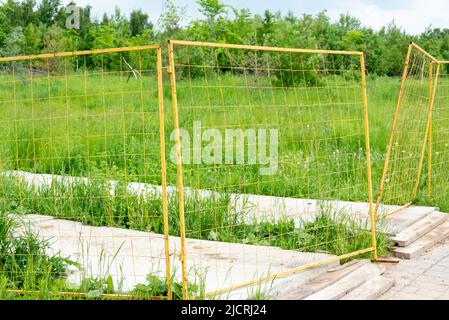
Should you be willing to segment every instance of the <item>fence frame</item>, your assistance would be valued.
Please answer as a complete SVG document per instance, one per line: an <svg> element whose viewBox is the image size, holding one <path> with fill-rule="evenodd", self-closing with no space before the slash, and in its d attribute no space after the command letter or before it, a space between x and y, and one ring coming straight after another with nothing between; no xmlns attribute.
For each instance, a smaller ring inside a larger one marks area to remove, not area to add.
<svg viewBox="0 0 449 320"><path fill-rule="evenodd" d="M430 121L429 131L428 140L428 171L427 190L429 197L432 193L432 141L433 143L432 136L432 121ZM449 65L449 60L441 60L437 62L439 66L444 65ZM434 95L436 96L436 87ZM438 85L434 86L437 87L437 86Z"/></svg>
<svg viewBox="0 0 449 320"><path fill-rule="evenodd" d="M413 42L410 42L408 48L405 61L397 103L391 131L389 143L387 149L386 158L377 195L377 198L374 211L376 221L384 219L391 216L412 205L418 191L421 173L427 145L428 141L431 149L431 138L432 116L435 95L438 81L441 62L419 46ZM399 208L391 211L381 216L378 215L378 211L382 200L386 177L388 171L391 152L393 145L396 128L402 101L403 94L408 73L411 54L413 48L430 59L429 70L429 101L427 110L428 114L424 138L422 144L422 146L415 183L411 194L410 201L404 204ZM428 192L431 193L431 185L430 187L431 178L430 174L431 170L431 155L428 151L428 170L429 174L428 179ZM436 65L435 77L433 77L433 66Z"/></svg>
<svg viewBox="0 0 449 320"><path fill-rule="evenodd" d="M46 59L95 55L102 54L152 50L156 50L156 70L158 98L159 129L161 158L160 156L161 165L162 193L161 191L164 229L164 242L165 250L164 255L166 275L167 293L167 297L155 297L152 299L166 299L171 300L172 298L170 250L169 245L168 205L166 173L165 142L163 90L162 46L159 44L153 44L149 45L122 47L102 49L67 52L49 53L34 55L7 57L0 57L0 62L30 61L31 60ZM133 295L123 294L101 294L96 298L107 299L134 299ZM66 292L51 292L50 295L57 296L80 298L85 297L86 293ZM17 290L7 290L7 292L19 295L23 295L36 293L39 291Z"/></svg>
<svg viewBox="0 0 449 320"><path fill-rule="evenodd" d="M227 292L264 281L291 274L296 272L352 257L365 253L372 252L372 261L377 261L376 227L373 204L373 199L372 182L369 133L368 106L366 88L366 81L364 53L359 51L346 51L290 48L246 45L221 43L200 42L179 40L168 40L168 58L169 62L168 71L170 78L174 124L174 138L176 151L177 169L177 184L179 204L181 245L180 250L180 258L182 266L182 289L183 299L196 298L188 296L188 291L186 253L185 216L183 184L183 172L181 142L179 130L179 122L178 105L176 89L176 78L174 46L206 47L213 48L223 48L249 50L278 52L299 53L341 55L358 56L360 60L360 69L363 111L363 115L365 142L365 153L367 160L366 170L367 170L369 211L371 240L371 247L359 250L322 261L311 263L281 272L276 273L243 283L211 292L206 292L205 297L214 296L218 294Z"/></svg>

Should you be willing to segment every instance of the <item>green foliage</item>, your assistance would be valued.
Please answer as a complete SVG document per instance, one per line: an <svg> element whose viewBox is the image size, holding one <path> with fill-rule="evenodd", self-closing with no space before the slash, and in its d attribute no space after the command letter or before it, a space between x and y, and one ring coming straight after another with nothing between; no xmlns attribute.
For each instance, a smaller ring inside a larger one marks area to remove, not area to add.
<svg viewBox="0 0 449 320"><path fill-rule="evenodd" d="M200 7L199 11L205 16L207 21L210 23L214 21L215 21L216 17L220 15L225 13L225 5L221 2L218 0L198 0L197 3L198 3Z"/></svg>
<svg viewBox="0 0 449 320"><path fill-rule="evenodd" d="M104 278L96 279L98 278L87 277L83 278L79 287L76 291L86 293L86 298L91 299L96 298L103 294L111 294L115 293L115 291L112 277L109 275Z"/></svg>
<svg viewBox="0 0 449 320"><path fill-rule="evenodd" d="M157 42L163 43L170 38L289 47L364 51L366 55L366 67L369 74L396 76L401 74L407 45L410 40L416 41L438 58L449 59L449 29L428 28L419 35L409 35L392 22L378 31L366 27L357 19L347 14L341 15L337 21L331 21L324 11L314 15L295 16L291 11L286 16L266 10L262 16L253 14L247 9L236 9L220 0L198 0L199 10L203 17L195 19L185 26L186 7L178 6L171 0L166 0L163 11L158 20L158 28L154 28L153 22L148 20L148 14L139 10L132 11L129 17L125 17L118 11L109 16L105 14L99 20L91 18L91 6L81 8L80 30L65 30L56 36L55 26L64 29L66 16L62 1L56 0L45 0L38 3L33 0L21 1L9 0L0 5L0 56L32 54L40 52L67 51L114 47ZM300 79L286 75L277 75L277 81L288 86L296 86ZM311 73L306 76L305 84L316 85L320 77ZM94 67L99 65L88 60L87 67ZM198 76L199 71L194 71L191 76ZM112 68L115 66L106 64L105 68Z"/></svg>
<svg viewBox="0 0 449 320"><path fill-rule="evenodd" d="M153 26L148 20L148 15L144 13L140 10L135 10L131 12L130 17L130 28L131 36L134 36L141 35L145 30L154 28L153 27Z"/></svg>
<svg viewBox="0 0 449 320"><path fill-rule="evenodd" d="M45 25L51 25L56 22L58 16L62 14L61 1L59 0L42 0L39 5L36 11L36 14L40 23L42 23Z"/></svg>
<svg viewBox="0 0 449 320"><path fill-rule="evenodd" d="M156 297L166 297L168 294L168 290L166 280L150 274L146 278L147 282L142 284L137 284L135 288L130 292L131 295L139 299L148 299ZM200 287L205 285L204 284L194 283L189 282L187 288L189 298L190 297L198 297L201 293ZM182 284L178 282L173 282L171 286L172 294L172 298L175 300L182 300Z"/></svg>
<svg viewBox="0 0 449 320"><path fill-rule="evenodd" d="M278 60L275 66L275 78L273 81L273 85L280 87L288 87L305 86L318 87L323 85L323 80L322 82L321 77L315 69L313 65L320 62L318 61L314 61L316 57L311 56L304 59L297 61L298 59L292 60L290 56L286 55L281 55ZM300 72L296 71L294 72L290 70L304 70Z"/></svg>
<svg viewBox="0 0 449 320"><path fill-rule="evenodd" d="M40 284L53 281L62 276L69 261L57 255L50 256L46 253L50 246L48 241L40 239L38 235L28 228L23 230L27 226L22 226L22 231L17 228L20 226L5 210L0 210L0 274L4 276L8 284L18 289L33 290L38 290Z"/></svg>
<svg viewBox="0 0 449 320"><path fill-rule="evenodd" d="M0 52L2 56L13 56L20 55L25 45L25 39L24 37L22 28L19 26L14 28L14 30L5 37L3 44L1 47Z"/></svg>
<svg viewBox="0 0 449 320"><path fill-rule="evenodd" d="M167 35L172 35L181 29L181 22L185 17L186 11L186 7L177 6L170 0L166 0L164 6L164 10L159 19L160 20L160 24L162 28Z"/></svg>

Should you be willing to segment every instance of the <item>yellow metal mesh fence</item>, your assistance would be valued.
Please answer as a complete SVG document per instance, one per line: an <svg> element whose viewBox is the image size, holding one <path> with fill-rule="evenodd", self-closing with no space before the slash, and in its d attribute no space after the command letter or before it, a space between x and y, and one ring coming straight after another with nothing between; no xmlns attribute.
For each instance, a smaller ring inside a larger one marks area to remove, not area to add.
<svg viewBox="0 0 449 320"><path fill-rule="evenodd" d="M0 138L0 199L2 247L0 251L0 267L6 288L15 293L30 294L35 291L43 298L63 292L65 296L94 298L135 296L147 298L170 297L170 271L168 262L168 243L162 235L167 233L167 205L165 195L165 162L160 151L163 147L162 72L160 45L10 58L0 58L0 119L2 131Z"/></svg>
<svg viewBox="0 0 449 320"><path fill-rule="evenodd" d="M203 275L203 293L208 296L252 297L253 289L244 287L258 282L258 288L271 279L300 270L375 250L374 231L370 230L371 194L367 113L363 53L348 52L290 49L172 41L168 43L175 129L171 137L170 161L178 164L178 185L180 208L180 223L181 247L176 251L181 256L184 297L192 296L191 283L193 278Z"/></svg>
<svg viewBox="0 0 449 320"><path fill-rule="evenodd" d="M431 124L429 135L428 146L427 187L428 196L433 203L438 203L441 209L446 209L448 204L449 180L448 176L449 164L449 130L448 126L449 116L449 81L449 62L443 60L440 64L439 78L436 85Z"/></svg>
<svg viewBox="0 0 449 320"><path fill-rule="evenodd" d="M439 65L435 59L415 44L411 43L408 49L396 111L393 123L393 127L387 151L384 169L380 184L375 211L379 217L385 217L395 212L401 207L410 204L415 198L422 182L421 176L428 136L428 129L430 125L430 118L435 86L438 77Z"/></svg>
<svg viewBox="0 0 449 320"><path fill-rule="evenodd" d="M315 266L329 264L363 254L377 256L373 218L365 75L363 54L355 52L258 47L172 41L168 50L173 110L164 114L163 105L161 46L134 47L0 59L0 119L4 133L0 138L0 209L3 234L0 261L8 292L37 295L42 298L55 294L80 298L123 298L254 297L274 279ZM175 129L164 133L164 126ZM169 159L167 170L164 157Z"/></svg>

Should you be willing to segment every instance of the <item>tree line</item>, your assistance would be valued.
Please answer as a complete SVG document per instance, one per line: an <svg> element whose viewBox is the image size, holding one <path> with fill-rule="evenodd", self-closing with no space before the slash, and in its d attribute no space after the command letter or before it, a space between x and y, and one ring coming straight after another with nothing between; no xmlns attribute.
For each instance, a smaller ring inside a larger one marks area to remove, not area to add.
<svg viewBox="0 0 449 320"><path fill-rule="evenodd" d="M249 9L237 9L219 0L197 0L201 17L196 19L187 20L186 7L179 6L170 0L165 1L163 11L157 21L150 21L148 14L140 10L134 10L127 17L117 7L112 15L103 14L102 18L94 18L91 6L80 7L80 29L66 29L66 21L68 14L60 0L22 0L8 0L0 4L0 56L25 55L52 52L84 50L156 43L162 43L171 38L176 39L258 45L339 50L355 50L365 52L367 73L375 75L399 76L402 72L408 42L415 41L438 58L449 60L449 29L428 27L420 35L411 35L392 22L377 31L363 25L360 20L348 14L342 14L337 21L332 21L324 11L314 15L304 14L299 16L291 12L284 14L267 10L261 15L252 13Z"/></svg>

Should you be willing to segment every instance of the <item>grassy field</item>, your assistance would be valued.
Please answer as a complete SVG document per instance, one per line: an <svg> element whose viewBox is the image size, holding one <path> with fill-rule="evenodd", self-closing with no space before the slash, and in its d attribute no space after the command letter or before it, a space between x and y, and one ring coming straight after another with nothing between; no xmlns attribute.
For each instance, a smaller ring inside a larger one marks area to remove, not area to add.
<svg viewBox="0 0 449 320"><path fill-rule="evenodd" d="M264 128L273 127L279 129L279 175L262 177L258 173L259 165L232 165L218 167L213 165L185 166L186 185L219 188L216 181L232 191L299 197L319 194L332 198L338 197L335 191L342 191L338 198L350 200L366 200L366 189L360 186L366 181L359 178L361 173L366 180L363 136L362 105L354 105L361 100L358 85L350 83L341 89L333 82L319 89L303 91L291 89L281 90L246 89L234 79L221 77L216 83L209 83L210 88L204 88L201 81L179 82L178 99L180 107L180 127L191 131L193 119L201 121L204 128ZM0 139L1 170L20 170L43 173L65 174L160 184L160 162L156 83L152 81L126 81L127 76L92 74L85 78L79 75L64 78L53 77L49 80L45 77L12 83L10 77L0 76L2 95L0 117L4 133ZM399 84L399 79L379 78L369 80L369 99L372 155L373 161L373 181L377 183L387 143ZM170 91L166 84L164 91L166 119L167 160L173 144L170 138L173 128ZM168 160L168 184L176 184L176 166ZM321 177L315 183L306 182L312 177ZM240 86L240 90L225 87ZM318 172L320 165L324 171Z"/></svg>
<svg viewBox="0 0 449 320"><path fill-rule="evenodd" d="M53 185L51 189L27 189L10 179L2 178L0 194L2 212L52 215L98 226L110 226L162 232L163 228L160 199L143 200L128 194L124 187L128 182L144 182L161 185L160 166L159 125L156 84L153 74L144 74L141 82L124 74L91 72L74 74L64 77L18 76L0 75L0 120L3 132L0 138L0 165L2 171L12 170L89 177L93 183L70 187ZM267 79L223 76L209 79L205 87L204 79L182 80L178 81L178 98L181 127L192 132L193 121L201 121L203 127L223 132L225 128L256 129L275 128L279 130L279 168L275 175L262 176L258 175L261 164L184 165L184 181L186 186L225 192L237 192L289 197L367 201L367 182L360 83L357 79L349 81L343 77L328 78L325 83L317 87L274 88ZM186 228L188 237L231 242L278 246L286 249L343 254L370 246L370 234L342 212L326 211L314 221L296 228L292 220L244 225L237 223L240 212L229 211L229 198L225 195L218 199L191 199L186 202ZM368 95L373 181L376 192L383 166L400 82L399 78L382 78L368 77ZM170 88L164 84L167 174L168 185L176 185L176 165L170 161L173 125ZM170 234L179 235L177 199L172 197L169 204ZM434 205L449 210L446 198L432 199L422 195L418 203ZM112 199L103 183L107 179L115 179L123 185ZM388 243L386 237L378 234L379 254L385 254Z"/></svg>

